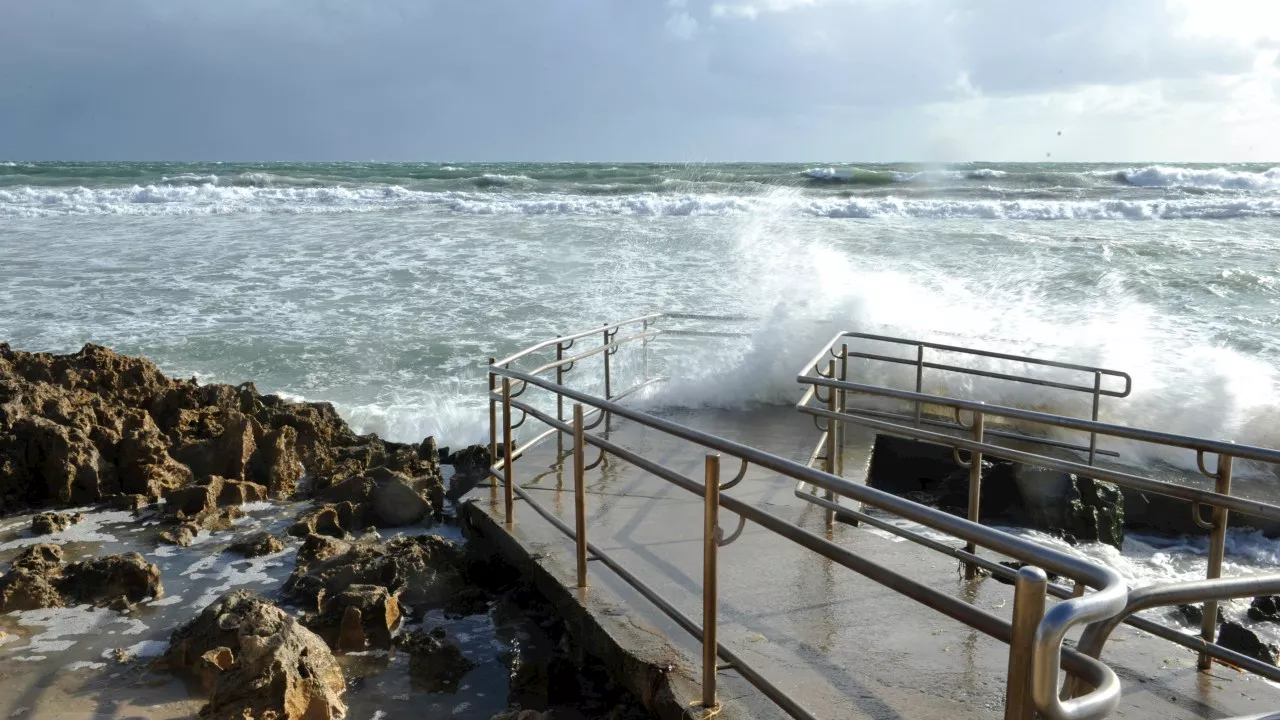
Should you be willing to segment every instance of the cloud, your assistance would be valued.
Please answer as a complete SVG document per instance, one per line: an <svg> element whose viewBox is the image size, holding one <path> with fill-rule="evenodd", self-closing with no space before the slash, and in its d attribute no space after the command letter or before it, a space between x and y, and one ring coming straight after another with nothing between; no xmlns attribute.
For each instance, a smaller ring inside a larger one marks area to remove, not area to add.
<svg viewBox="0 0 1280 720"><path fill-rule="evenodd" d="M1225 9L1244 21L1220 21L1212 3L1187 0L1082 0L1067 4L998 0L668 0L664 4L623 0L494 0L486 3L409 0L357 3L322 0L121 0L108 4L63 0L10 0L0 5L0 67L16 69L0 77L0 157L291 159L707 159L913 156L942 136L948 147L995 156L1008 147L1033 147L1044 128L1005 126L994 140L967 141L985 134L945 126L955 112L978 113L971 127L1003 123L1011 108L1025 106L1067 118L1101 95L1136 114L1127 97L1151 98L1159 113L1178 113L1177 102L1219 94L1238 116L1265 117L1276 109L1271 87L1278 72L1264 31L1247 30L1248 5ZM1099 141L1098 154L1180 147L1165 131L1151 124L1140 148ZM1207 149L1235 127L1223 124L1195 141Z"/></svg>

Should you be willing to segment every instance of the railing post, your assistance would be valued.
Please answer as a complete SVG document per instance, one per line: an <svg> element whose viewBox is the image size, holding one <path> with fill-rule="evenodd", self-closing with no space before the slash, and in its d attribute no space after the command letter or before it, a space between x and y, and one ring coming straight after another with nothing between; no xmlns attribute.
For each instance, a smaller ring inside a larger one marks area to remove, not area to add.
<svg viewBox="0 0 1280 720"><path fill-rule="evenodd" d="M968 519L976 524L980 521L982 453L978 451L973 451L970 458L969 479ZM980 443L984 441L985 414L976 410L973 414L972 432L973 440ZM965 567L965 579L973 579L978 574L978 565L968 562ZM971 541L965 544L965 550L970 553L977 553L976 544Z"/></svg>
<svg viewBox="0 0 1280 720"><path fill-rule="evenodd" d="M610 343L610 335L607 322L603 331L603 340L604 348L603 352L604 360L604 399L608 401L611 397L611 352L608 346ZM604 429L606 433L610 430L611 416L606 410L604 416Z"/></svg>
<svg viewBox="0 0 1280 720"><path fill-rule="evenodd" d="M496 376L493 372L493 367L497 359L491 356L488 360L489 368L488 378L489 396L489 450L491 467L496 466L498 457L497 426L497 402L493 397L497 385ZM497 495L497 483L496 478L491 478L491 502L496 503Z"/></svg>
<svg viewBox="0 0 1280 720"><path fill-rule="evenodd" d="M1225 551L1225 544L1230 512L1222 507L1214 507L1212 514L1213 531L1211 530L1207 573L1207 578L1211 580L1220 577ZM1229 496L1231 490L1233 462L1232 456L1219 454L1215 486L1215 492ZM1204 603L1201 636L1206 642L1213 643L1216 639L1218 600L1209 600ZM1201 670L1209 669L1212 664L1212 657L1202 652L1198 657L1197 667Z"/></svg>
<svg viewBox="0 0 1280 720"><path fill-rule="evenodd" d="M833 417L828 420L825 467L826 472L833 475L837 473L838 455L841 451L837 441L839 436L841 423ZM835 388L828 387L827 410L837 412L839 405L838 395ZM825 515L826 526L830 529L834 527L836 514L834 510L827 508ZM828 361L828 377L835 378L836 363L834 359ZM832 490L826 490L825 498L831 502L837 502L835 494Z"/></svg>
<svg viewBox="0 0 1280 720"><path fill-rule="evenodd" d="M1020 569L1016 575L1011 639L1009 649L1004 720L1033 720L1035 712L1031 691L1031 679L1035 634L1044 614L1046 593L1048 581L1045 572L1037 567L1027 566Z"/></svg>
<svg viewBox="0 0 1280 720"><path fill-rule="evenodd" d="M840 423L839 428L838 446L840 450L837 467L837 475L844 477L844 462L845 434L847 429L845 423ZM848 344L844 343L841 347L839 377L840 381L847 381L848 363ZM839 395L838 412L843 413L847 410L847 390L839 389Z"/></svg>
<svg viewBox="0 0 1280 720"><path fill-rule="evenodd" d="M647 366L648 364L648 352L647 347L649 343L647 332L650 322L647 318L642 322L642 335L644 336L641 343L642 365L642 382L647 382L649 378Z"/></svg>
<svg viewBox="0 0 1280 720"><path fill-rule="evenodd" d="M561 363L564 349L562 343L558 340L561 336L557 334L556 353L556 382L557 386L563 386L564 371ZM563 404L564 400L563 395L557 392L556 402L557 406L557 419L562 422L565 420ZM557 451L559 455L563 455L563 442L564 436L563 432L557 432Z"/></svg>
<svg viewBox="0 0 1280 720"><path fill-rule="evenodd" d="M916 393L922 393L922 383L924 364L924 344L918 344L915 390ZM915 427L920 428L922 421L922 415L923 405L921 401L917 400L915 404L916 408Z"/></svg>
<svg viewBox="0 0 1280 720"><path fill-rule="evenodd" d="M1097 422L1099 417L1101 384L1102 378L1101 372L1095 372L1091 421ZM1090 431L1089 464L1092 467L1095 463L1097 447L1097 435L1096 431Z"/></svg>
<svg viewBox="0 0 1280 720"><path fill-rule="evenodd" d="M587 546L585 508L584 458L585 440L583 417L583 407L581 403L575 403L573 407L573 472L575 495L575 517L578 588L587 588Z"/></svg>
<svg viewBox="0 0 1280 720"><path fill-rule="evenodd" d="M512 431L511 420L511 382L509 377L503 377L502 383L503 449L504 460L503 471L505 479L505 521L507 525L513 524L513 502L514 498L513 487L514 480Z"/></svg>
<svg viewBox="0 0 1280 720"><path fill-rule="evenodd" d="M705 459L704 536L703 631L703 673L702 704L707 709L716 707L716 673L718 661L717 617L718 613L718 582L717 559L719 538L718 521L720 482L720 456L709 453Z"/></svg>

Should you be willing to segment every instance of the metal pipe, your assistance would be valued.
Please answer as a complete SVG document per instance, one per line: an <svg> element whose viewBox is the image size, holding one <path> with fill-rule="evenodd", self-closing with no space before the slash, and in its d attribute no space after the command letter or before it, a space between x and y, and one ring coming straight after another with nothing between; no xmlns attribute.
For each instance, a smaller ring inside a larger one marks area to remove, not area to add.
<svg viewBox="0 0 1280 720"><path fill-rule="evenodd" d="M1095 372L1091 421L1097 422L1099 417L1101 390L1101 372ZM1089 456L1089 465L1094 466L1097 452L1097 435L1096 431L1090 431Z"/></svg>
<svg viewBox="0 0 1280 720"><path fill-rule="evenodd" d="M982 452L975 451L971 453L969 472L968 519L975 523L980 523ZM972 432L974 440L979 443L983 442L984 424L984 414L980 412L973 413ZM978 567L968 562L965 566L965 579L972 579L977 575ZM972 554L976 554L976 545L971 541L965 545L965 551Z"/></svg>
<svg viewBox="0 0 1280 720"><path fill-rule="evenodd" d="M1019 442L1085 452L1089 450L1088 446L1015 432L992 429L987 429L986 436L1008 438ZM881 418L896 418L906 420L912 419L912 414L859 408L846 408L845 413L862 416ZM921 424L955 430L969 430L968 426L964 426L949 421L923 417ZM1095 454L1110 457L1120 457L1118 452L1099 448ZM809 387L801 401L797 403L797 407L803 407L812 396L813 387Z"/></svg>
<svg viewBox="0 0 1280 720"><path fill-rule="evenodd" d="M1132 615L1143 610L1211 599L1218 600L1247 597L1280 592L1280 573L1257 576L1152 585L1131 589L1125 608L1119 613L1103 621L1088 626L1082 634L1077 644L1079 651L1098 659L1112 632ZM1262 667L1262 675L1274 680L1280 677L1280 668L1244 656L1240 657ZM1256 668L1246 667L1252 671L1257 672ZM1214 644L1214 648L1226 650ZM1175 631L1170 631L1177 635L1183 635Z"/></svg>
<svg viewBox="0 0 1280 720"><path fill-rule="evenodd" d="M561 387L564 383L564 375L565 371L562 363L564 350L563 343L557 341L556 346L556 384ZM558 420L564 421L564 397L560 393L556 393L557 417ZM559 454L563 454L563 441L564 437L563 433L557 433L557 450Z"/></svg>
<svg viewBox="0 0 1280 720"><path fill-rule="evenodd" d="M1223 508L1260 518L1280 520L1280 506L1251 499L1221 494L1178 484L1155 480L1107 468L1096 467L986 443L979 444L967 439L873 419L851 414L844 415L844 420L880 430L885 433L983 453L1043 468L1078 474L1140 490ZM832 414L826 408L802 407L799 411L813 416L827 418ZM1004 411L988 405L988 414L1005 415Z"/></svg>
<svg viewBox="0 0 1280 720"><path fill-rule="evenodd" d="M509 527L513 522L513 492L514 474L512 450L513 444L511 421L511 378L504 377L502 383L502 411L504 432L503 440L504 463L503 468L505 479L505 522Z"/></svg>
<svg viewBox="0 0 1280 720"><path fill-rule="evenodd" d="M1229 511L1221 507L1215 507L1212 512L1213 529L1210 535L1209 555L1207 565L1207 579L1212 580L1220 577L1225 551L1226 536L1229 522ZM1204 602L1201 632L1201 637L1207 643L1213 643L1216 635L1218 604L1217 599L1211 599ZM1215 491L1224 495L1230 495L1233 461L1230 455L1220 454L1215 479ZM1209 669L1212 665L1212 657L1205 653L1201 653L1197 661L1197 667L1202 670Z"/></svg>
<svg viewBox="0 0 1280 720"><path fill-rule="evenodd" d="M488 381L490 398L489 401L489 419L490 441L489 446L491 465L497 457L497 432L496 409L496 401L492 398L496 389L496 381L497 377L493 372L494 358L491 357L487 360L490 367L488 374Z"/></svg>
<svg viewBox="0 0 1280 720"><path fill-rule="evenodd" d="M1027 566L1020 569L1016 574L1012 624L1008 660L1004 720L1033 720L1035 709L1031 692L1030 674L1034 652L1035 633L1044 615L1048 582L1045 572L1038 567Z"/></svg>
<svg viewBox="0 0 1280 720"><path fill-rule="evenodd" d="M947 407L984 411L992 415L1086 432L1095 431L1100 435L1207 452L1231 455L1235 458L1280 463L1280 450L1243 445L1105 423L1004 406L988 405L978 402L831 379L797 375L797 381L803 384L845 389L871 395L935 404Z"/></svg>
<svg viewBox="0 0 1280 720"><path fill-rule="evenodd" d="M602 346L604 349L603 357L604 385L604 398L607 400L611 399L611 353L609 349L611 340L607 324L603 334ZM605 410L604 417L604 426L606 433L610 428L610 414Z"/></svg>
<svg viewBox="0 0 1280 720"><path fill-rule="evenodd" d="M716 707L716 694L718 583L717 556L719 542L718 527L718 515L720 500L719 455L708 454L705 459L704 498L704 539L703 616L703 668L702 705L708 709Z"/></svg>
<svg viewBox="0 0 1280 720"><path fill-rule="evenodd" d="M916 373L915 390L917 394L922 393L922 383L924 364L924 344L917 344L917 354ZM923 404L918 400L915 405L916 413L915 421L916 427L920 426L922 418Z"/></svg>
<svg viewBox="0 0 1280 720"><path fill-rule="evenodd" d="M838 440L840 423L833 418L826 433L827 442L824 468L826 472L833 475L837 475L837 455L840 451ZM839 407L836 391L831 391L827 399L828 409L834 411ZM829 509L824 516L827 529L833 528L835 523L835 512ZM837 367L835 360L828 360L828 371L833 378ZM838 505L833 491L829 489L826 492L826 500Z"/></svg>
<svg viewBox="0 0 1280 720"><path fill-rule="evenodd" d="M585 509L584 450L583 407L581 403L575 403L573 407L573 474L575 494L575 532L577 563L578 588L587 588L587 543Z"/></svg>
<svg viewBox="0 0 1280 720"><path fill-rule="evenodd" d="M499 366L507 367L512 363L533 353L548 347L558 342L571 341L590 336L600 332L600 328L594 328L562 336L535 344L497 362ZM655 313L619 321L605 326L608 329L612 329L637 324L647 319L656 320L664 316L660 313Z"/></svg>

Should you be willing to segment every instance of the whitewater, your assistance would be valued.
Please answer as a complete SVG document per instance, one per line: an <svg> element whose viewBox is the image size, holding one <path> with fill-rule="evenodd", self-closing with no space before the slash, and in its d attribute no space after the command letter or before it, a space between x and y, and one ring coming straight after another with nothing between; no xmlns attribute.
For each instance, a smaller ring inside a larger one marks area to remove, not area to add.
<svg viewBox="0 0 1280 720"><path fill-rule="evenodd" d="M649 403L722 406L796 401L798 366L838 329L879 332L1115 368L1133 375L1133 396L1102 405L1103 420L1243 443L1280 447L1280 169L1273 165L1061 164L866 165L839 163L688 165L660 164L27 163L0 163L0 340L24 350L73 351L88 341L151 358L168 373L233 384L252 379L261 391L332 402L357 430L409 442L434 434L444 446L467 444L487 437L483 390L485 361L547 337L649 312L666 310L749 315L748 338L729 353L674 352L666 361L674 381ZM1089 550L1138 579L1203 573L1202 543L1138 538L1127 542L1123 558ZM1246 570L1274 566L1278 545L1258 535L1235 534L1229 561ZM1059 399L1020 390L998 399L1020 406L1059 409ZM1186 465L1187 458L1129 453L1132 463ZM973 389L958 381L947 390L961 395Z"/></svg>

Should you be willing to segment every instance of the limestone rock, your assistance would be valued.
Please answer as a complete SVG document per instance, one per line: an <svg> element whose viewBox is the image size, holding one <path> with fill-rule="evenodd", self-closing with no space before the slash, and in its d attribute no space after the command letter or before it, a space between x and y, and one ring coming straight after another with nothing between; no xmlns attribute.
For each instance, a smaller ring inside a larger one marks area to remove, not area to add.
<svg viewBox="0 0 1280 720"><path fill-rule="evenodd" d="M248 591L233 591L219 598L192 621L174 632L166 658L171 668L185 670L199 677L213 675L208 704L199 712L202 718L221 720L270 717L279 720L340 720L347 711L341 695L346 691L343 673L325 643L291 616ZM211 664L219 669L214 674Z"/></svg>
<svg viewBox="0 0 1280 720"><path fill-rule="evenodd" d="M301 567L317 561L327 560L345 553L351 549L351 543L324 535L314 534L308 534L305 539L302 546L298 551L297 562Z"/></svg>
<svg viewBox="0 0 1280 720"><path fill-rule="evenodd" d="M160 569L155 565L147 562L143 556L135 552L106 556L68 565L57 587L74 603L105 603L123 595L132 603L148 598L160 598L163 594Z"/></svg>
<svg viewBox="0 0 1280 720"><path fill-rule="evenodd" d="M24 567L13 567L4 576L0 576L0 612L4 612L66 606L62 596L54 583L56 578L51 577L48 573L37 571Z"/></svg>
<svg viewBox="0 0 1280 720"><path fill-rule="evenodd" d="M60 572L64 561L64 553L60 546L52 544L37 544L25 548L12 562L12 568L25 568L37 572Z"/></svg>
<svg viewBox="0 0 1280 720"><path fill-rule="evenodd" d="M84 517L79 513L41 513L32 518L31 533L37 535L44 535L62 531L71 525L81 522Z"/></svg>
<svg viewBox="0 0 1280 720"><path fill-rule="evenodd" d="M444 642L445 634L443 628L436 628L429 633L418 630L405 633L396 638L396 646L409 654L411 678L415 687L430 692L455 693L462 679L476 665L463 656L457 645Z"/></svg>
<svg viewBox="0 0 1280 720"><path fill-rule="evenodd" d="M231 544L227 549L228 552L237 553L247 558L254 558L283 551L285 547L283 541L268 532L260 532Z"/></svg>
<svg viewBox="0 0 1280 720"><path fill-rule="evenodd" d="M161 531L158 535L158 538L161 542L182 547L187 547L194 543L195 538L199 535L199 528L193 523L183 523L168 530Z"/></svg>
<svg viewBox="0 0 1280 720"><path fill-rule="evenodd" d="M1247 613L1250 619L1259 622L1280 622L1280 596L1273 595L1256 597L1252 601Z"/></svg>
<svg viewBox="0 0 1280 720"><path fill-rule="evenodd" d="M1203 606L1199 604L1179 604L1174 609L1174 615L1189 625L1197 628L1201 625L1203 617ZM1221 605L1217 607L1216 620L1217 624L1221 624L1225 622L1225 617L1223 613Z"/></svg>
<svg viewBox="0 0 1280 720"><path fill-rule="evenodd" d="M397 596L401 602L414 606L421 604L442 605L461 583L462 552L455 544L434 536L398 536L382 544L356 543L344 554L308 565L299 565L286 584L285 589L308 607L323 608L327 598L339 593L353 585L378 585Z"/></svg>
<svg viewBox="0 0 1280 720"><path fill-rule="evenodd" d="M328 504L304 513L295 524L289 528L288 534L295 537L303 537L309 534L326 535L337 538L343 538L363 528L363 507L349 501L333 504Z"/></svg>
<svg viewBox="0 0 1280 720"><path fill-rule="evenodd" d="M322 612L305 622L308 627L327 640L333 648L344 651L362 650L369 646L384 649L391 647L392 635L398 626L401 615L398 601L386 588L378 585L354 584L341 591L325 597L322 603Z"/></svg>

